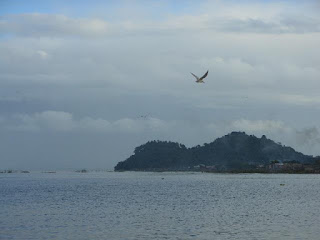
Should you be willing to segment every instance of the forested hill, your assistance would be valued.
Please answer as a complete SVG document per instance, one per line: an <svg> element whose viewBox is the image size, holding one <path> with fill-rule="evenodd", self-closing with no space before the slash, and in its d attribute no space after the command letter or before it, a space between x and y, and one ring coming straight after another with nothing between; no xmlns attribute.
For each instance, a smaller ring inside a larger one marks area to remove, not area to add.
<svg viewBox="0 0 320 240"><path fill-rule="evenodd" d="M183 145L178 143L163 141L151 141L138 147L134 150L134 154L124 161L118 163L115 167L115 171L138 170L138 171L149 170L187 170L199 165L212 166L219 170L236 170L247 169L254 166L262 165L266 165L273 161L284 162L293 162L308 163L312 162L314 158L295 151L294 149L275 142L267 138L264 135L260 138L241 132L232 132L208 144L187 148Z"/></svg>

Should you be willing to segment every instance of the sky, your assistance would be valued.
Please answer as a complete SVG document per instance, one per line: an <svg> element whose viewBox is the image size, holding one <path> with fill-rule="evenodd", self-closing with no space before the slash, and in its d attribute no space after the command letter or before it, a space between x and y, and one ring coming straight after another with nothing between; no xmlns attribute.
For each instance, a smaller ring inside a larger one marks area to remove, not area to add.
<svg viewBox="0 0 320 240"><path fill-rule="evenodd" d="M212 0L208 1L150 0L88 1L0 0L0 169L113 169L117 162L122 161L133 154L134 148L150 140L167 140L181 143L189 147L210 142L233 131L243 131L258 137L265 136L308 155L320 155L320 30L319 1ZM190 72L200 76L208 70L209 72L204 84L197 84Z"/></svg>

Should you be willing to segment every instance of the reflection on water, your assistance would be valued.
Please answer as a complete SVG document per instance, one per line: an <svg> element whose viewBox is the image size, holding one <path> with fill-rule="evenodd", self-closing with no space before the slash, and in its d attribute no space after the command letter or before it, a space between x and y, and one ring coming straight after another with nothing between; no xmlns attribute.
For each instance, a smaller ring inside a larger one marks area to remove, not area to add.
<svg viewBox="0 0 320 240"><path fill-rule="evenodd" d="M170 173L149 173L127 172L123 173L106 172L102 173L63 173L49 174L41 173L19 174L0 174L0 239L108 239L112 240L137 239L255 239L319 239L320 231L320 175L244 174Z"/></svg>

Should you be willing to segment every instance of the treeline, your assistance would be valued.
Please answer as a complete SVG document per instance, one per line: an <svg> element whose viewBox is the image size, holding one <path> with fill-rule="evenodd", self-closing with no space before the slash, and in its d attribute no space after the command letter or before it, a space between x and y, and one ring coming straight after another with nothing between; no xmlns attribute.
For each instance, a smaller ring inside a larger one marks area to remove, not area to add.
<svg viewBox="0 0 320 240"><path fill-rule="evenodd" d="M210 143L189 148L182 144L173 142L163 141L150 141L138 147L134 150L134 154L124 161L118 163L115 167L115 171L138 170L188 170L200 165L213 166L218 170L238 170L254 168L259 165L264 165L268 164L272 161L276 161L283 162L294 161L302 163L310 163L314 161L314 157L305 155L294 150L294 149L268 139L264 135L260 138L241 132L233 132Z"/></svg>

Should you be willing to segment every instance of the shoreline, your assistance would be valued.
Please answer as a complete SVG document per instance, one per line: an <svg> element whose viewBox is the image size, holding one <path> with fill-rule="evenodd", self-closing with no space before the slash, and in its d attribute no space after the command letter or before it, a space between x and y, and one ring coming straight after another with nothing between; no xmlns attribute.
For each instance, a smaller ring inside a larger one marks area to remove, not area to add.
<svg viewBox="0 0 320 240"><path fill-rule="evenodd" d="M189 173L187 172L194 173L209 173L228 174L320 174L320 172L316 171L315 172L309 171L262 171L241 170L223 171L204 171L184 170L167 170L169 169L163 170L159 170L161 169L155 170L156 169L150 170L152 169L144 170L140 170L134 169L136 170L116 170L113 172L150 172L154 173L169 172L177 172Z"/></svg>

